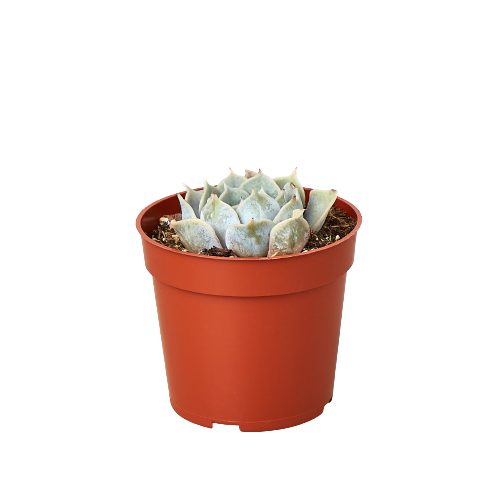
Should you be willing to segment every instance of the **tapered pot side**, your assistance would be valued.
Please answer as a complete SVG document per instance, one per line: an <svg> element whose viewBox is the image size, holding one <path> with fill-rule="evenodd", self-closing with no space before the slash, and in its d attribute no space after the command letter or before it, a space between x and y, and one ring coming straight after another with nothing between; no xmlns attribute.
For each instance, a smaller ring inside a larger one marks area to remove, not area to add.
<svg viewBox="0 0 500 500"><path fill-rule="evenodd" d="M353 262L356 236L361 223L361 214L352 204L338 197L335 204L358 222L352 232L337 242L322 248L294 255L269 258L226 258L197 255L168 248L152 240L149 236L157 226L160 216L180 212L176 194L155 202L144 209L137 218L137 228L142 238L146 266L153 278L170 398L173 409L187 420L208 427L215 423L239 425L241 431L258 431L279 429L303 423L321 414L324 406L332 398L346 275ZM310 189L305 188L307 200Z"/></svg>

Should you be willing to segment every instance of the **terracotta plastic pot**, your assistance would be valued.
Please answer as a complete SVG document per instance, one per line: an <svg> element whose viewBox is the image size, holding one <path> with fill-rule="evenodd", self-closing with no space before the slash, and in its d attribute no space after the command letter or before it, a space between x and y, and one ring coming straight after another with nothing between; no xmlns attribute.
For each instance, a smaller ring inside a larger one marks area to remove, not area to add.
<svg viewBox="0 0 500 500"><path fill-rule="evenodd" d="M226 258L202 256L170 249L155 242L149 237L161 216L180 212L176 194L155 202L144 209L137 218L137 228L142 237L146 267L153 278L170 399L173 408L182 418L209 428L214 423L238 425L241 431L261 431L281 429L304 423L320 415L325 405L332 399L346 275L353 262L356 236L361 223L361 214L353 205L340 198L334 203L358 222L355 229L346 237L327 247L299 254L272 258Z"/></svg>

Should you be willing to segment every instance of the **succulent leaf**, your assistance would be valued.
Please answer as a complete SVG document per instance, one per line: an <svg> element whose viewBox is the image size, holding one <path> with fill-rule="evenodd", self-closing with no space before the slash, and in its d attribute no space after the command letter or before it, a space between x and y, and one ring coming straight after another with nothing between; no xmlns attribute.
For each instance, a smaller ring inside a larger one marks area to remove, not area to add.
<svg viewBox="0 0 500 500"><path fill-rule="evenodd" d="M236 210L242 224L246 224L252 219L259 221L264 219L273 220L279 212L280 208L278 202L262 190L258 194L255 188L254 188L251 195L240 203Z"/></svg>
<svg viewBox="0 0 500 500"><path fill-rule="evenodd" d="M214 230L207 222L197 219L186 219L188 220L176 221L171 221L170 226L174 228L181 241L188 251L192 253L198 253L204 249L210 249L213 247L222 248L219 240Z"/></svg>
<svg viewBox="0 0 500 500"><path fill-rule="evenodd" d="M310 190L307 209L304 215L305 218L309 224L312 232L318 232L323 225L330 209L333 205L337 197L337 191L333 189L331 190Z"/></svg>
<svg viewBox="0 0 500 500"><path fill-rule="evenodd" d="M195 191L185 184L183 185L186 190L186 196L185 201L190 204L194 211L197 218L199 218L199 208L200 202L204 192L204 190Z"/></svg>
<svg viewBox="0 0 500 500"><path fill-rule="evenodd" d="M305 205L305 192L297 176L297 167L289 176L285 177L279 177L274 179L274 180L282 190L286 184L290 182L294 184L298 188L301 199L303 206Z"/></svg>
<svg viewBox="0 0 500 500"><path fill-rule="evenodd" d="M297 187L292 183L288 183L284 186L285 194L285 198L286 202L290 201L293 197L295 194L299 199L299 192Z"/></svg>
<svg viewBox="0 0 500 500"><path fill-rule="evenodd" d="M271 231L270 235L270 239L268 257L292 254L301 252L309 239L310 232L308 223L303 217L304 209L298 209L293 211L293 217L285 220L275 225Z"/></svg>
<svg viewBox="0 0 500 500"><path fill-rule="evenodd" d="M180 194L177 194L178 199L180 204L182 217L182 220L191 219L196 219L197 217L195 212L191 205L186 201L184 199Z"/></svg>
<svg viewBox="0 0 500 500"><path fill-rule="evenodd" d="M259 173L244 182L240 187L240 188L245 190L249 193L251 193L254 187L258 192L262 189L270 196L274 199L280 194L280 187L275 183L273 179L265 175L259 170Z"/></svg>
<svg viewBox="0 0 500 500"><path fill-rule="evenodd" d="M203 208L200 215L201 220L206 221L214 230L220 242L225 249L226 247L226 232L228 227L235 224L239 224L240 220L235 210L229 205L220 200L215 193L212 194L210 199Z"/></svg>
<svg viewBox="0 0 500 500"><path fill-rule="evenodd" d="M222 193L222 190L219 188L215 186L209 185L205 179L204 181L204 185L203 194L200 200L199 207L200 219L201 217L201 212L203 208L210 198L210 196L214 193L218 195L219 197Z"/></svg>
<svg viewBox="0 0 500 500"><path fill-rule="evenodd" d="M264 219L256 222L252 218L247 224L238 224L230 226L227 230L226 237L227 248L231 249L239 257L263 257L267 255L269 247L269 237L274 224L271 220Z"/></svg>
<svg viewBox="0 0 500 500"><path fill-rule="evenodd" d="M283 188L280 192L280 194L275 198L281 208L283 207L286 202L285 197L285 191Z"/></svg>
<svg viewBox="0 0 500 500"><path fill-rule="evenodd" d="M234 173L230 167L230 174L220 182L217 186L218 187L222 189L224 184L232 188L239 188L244 181L248 180L244 177Z"/></svg>
<svg viewBox="0 0 500 500"><path fill-rule="evenodd" d="M249 195L245 190L237 188L233 188L225 184L223 193L220 195L220 200L232 206L240 203L242 199L246 199Z"/></svg>
<svg viewBox="0 0 500 500"><path fill-rule="evenodd" d="M276 225L277 224L285 220L293 217L294 210L301 209L303 208L298 192L296 196L295 194L292 199L283 206L278 214L273 221Z"/></svg>
<svg viewBox="0 0 500 500"><path fill-rule="evenodd" d="M213 193L214 193L219 197L223 192L225 188L225 186L223 183L220 187L218 186L213 186Z"/></svg>

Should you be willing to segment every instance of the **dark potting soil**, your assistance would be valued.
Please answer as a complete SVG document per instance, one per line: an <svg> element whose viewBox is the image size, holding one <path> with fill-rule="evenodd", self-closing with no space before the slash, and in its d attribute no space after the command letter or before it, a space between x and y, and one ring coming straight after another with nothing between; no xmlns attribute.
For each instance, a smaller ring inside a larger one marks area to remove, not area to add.
<svg viewBox="0 0 500 500"><path fill-rule="evenodd" d="M329 245L343 238L354 229L356 222L340 208L333 206L330 210L323 226L319 232L315 233L311 232L309 240L302 252L305 252ZM181 220L181 213L171 215L167 215L160 218L158 227L153 231L150 237L155 241L165 246L182 251L187 252L174 230L168 223L172 220ZM199 254L209 256L238 258L231 250L214 248L207 250L202 250Z"/></svg>

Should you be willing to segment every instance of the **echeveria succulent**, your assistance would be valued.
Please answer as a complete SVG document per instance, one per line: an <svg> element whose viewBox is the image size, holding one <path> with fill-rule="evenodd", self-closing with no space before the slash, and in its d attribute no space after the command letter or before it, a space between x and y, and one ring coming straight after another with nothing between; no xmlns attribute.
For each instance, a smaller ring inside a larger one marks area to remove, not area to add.
<svg viewBox="0 0 500 500"><path fill-rule="evenodd" d="M330 209L336 200L336 190L310 190L308 205L305 209L305 192L297 177L296 168L289 177L271 178L261 172L245 171L245 177L236 174L230 168L230 174L215 187L205 181L203 190L195 191L185 185L186 191L185 199L178 195L182 217L181 221L171 220L170 225L175 230L184 246L189 252L198 253L205 249L209 250L213 247L230 249L237 257L257 257L285 255L301 252L309 239L310 232L316 232L320 230Z"/></svg>

